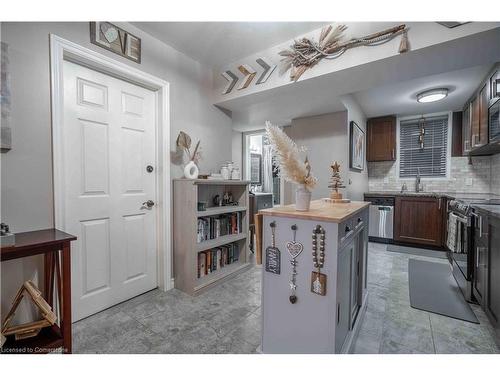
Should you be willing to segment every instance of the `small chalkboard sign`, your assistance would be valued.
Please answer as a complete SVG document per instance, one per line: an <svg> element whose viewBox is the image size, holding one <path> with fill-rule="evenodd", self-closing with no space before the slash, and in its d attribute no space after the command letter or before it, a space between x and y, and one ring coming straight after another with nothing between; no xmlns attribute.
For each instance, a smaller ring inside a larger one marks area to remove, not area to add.
<svg viewBox="0 0 500 375"><path fill-rule="evenodd" d="M266 248L266 255L265 270L268 272L276 274L280 274L281 262L280 254L280 250L279 249L275 247L270 246Z"/></svg>

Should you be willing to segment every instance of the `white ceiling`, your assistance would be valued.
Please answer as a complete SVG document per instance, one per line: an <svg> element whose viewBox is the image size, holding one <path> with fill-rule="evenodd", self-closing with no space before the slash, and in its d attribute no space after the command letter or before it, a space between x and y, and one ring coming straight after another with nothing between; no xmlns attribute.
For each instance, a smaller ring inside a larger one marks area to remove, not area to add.
<svg viewBox="0 0 500 375"><path fill-rule="evenodd" d="M468 99L491 68L490 64L486 65L434 75L383 86L374 87L367 90L355 93L354 97L363 110L367 117L373 117L391 114L400 115L410 115L448 111L460 110ZM442 100L431 103L419 103L416 98L418 93L435 88L447 88L449 91L448 96Z"/></svg>
<svg viewBox="0 0 500 375"><path fill-rule="evenodd" d="M326 25L326 22L133 22L134 25L158 39L191 57L214 68L218 68L226 64L281 43L295 37Z"/></svg>

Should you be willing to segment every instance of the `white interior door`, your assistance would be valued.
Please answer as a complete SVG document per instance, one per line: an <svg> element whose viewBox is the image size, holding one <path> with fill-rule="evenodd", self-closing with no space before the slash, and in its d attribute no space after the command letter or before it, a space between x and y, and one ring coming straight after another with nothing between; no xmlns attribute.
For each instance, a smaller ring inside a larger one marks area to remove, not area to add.
<svg viewBox="0 0 500 375"><path fill-rule="evenodd" d="M147 207L142 203L149 200L156 201L156 113L154 92L70 62L64 62L64 120L63 133L64 153L63 157L65 188L64 214L66 231L77 236L78 240L72 244L72 290L73 322L147 291L157 287L157 221L156 206ZM147 165L153 166L153 172L147 172Z"/></svg>

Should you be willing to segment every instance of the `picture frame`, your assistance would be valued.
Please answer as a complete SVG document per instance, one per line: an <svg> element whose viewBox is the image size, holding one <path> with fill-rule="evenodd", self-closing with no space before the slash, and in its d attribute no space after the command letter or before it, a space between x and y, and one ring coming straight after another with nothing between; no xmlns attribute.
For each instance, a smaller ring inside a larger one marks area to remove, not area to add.
<svg viewBox="0 0 500 375"><path fill-rule="evenodd" d="M252 153L250 155L250 181L252 185L261 185L262 183L262 154Z"/></svg>
<svg viewBox="0 0 500 375"><path fill-rule="evenodd" d="M90 22L90 35L91 43L105 49L115 53L139 64L141 63L141 39L121 28L107 21L100 21L98 22Z"/></svg>
<svg viewBox="0 0 500 375"><path fill-rule="evenodd" d="M365 143L366 141L364 132L355 121L350 121L350 126L349 149L349 165L350 169L358 171L363 171L365 164Z"/></svg>

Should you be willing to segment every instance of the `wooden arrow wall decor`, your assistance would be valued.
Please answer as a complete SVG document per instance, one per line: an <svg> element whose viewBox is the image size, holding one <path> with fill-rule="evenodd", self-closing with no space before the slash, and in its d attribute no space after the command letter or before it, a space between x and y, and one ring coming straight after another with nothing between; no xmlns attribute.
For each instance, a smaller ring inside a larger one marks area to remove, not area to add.
<svg viewBox="0 0 500 375"><path fill-rule="evenodd" d="M263 69L263 71L258 79L257 78L256 84L260 84L265 83L274 71L277 65L275 64L270 63L266 60L263 58L259 58L255 60Z"/></svg>
<svg viewBox="0 0 500 375"><path fill-rule="evenodd" d="M222 94L227 94L232 91L234 87L239 79L236 75L229 70L228 70L220 74L228 81L228 82L223 91Z"/></svg>
<svg viewBox="0 0 500 375"><path fill-rule="evenodd" d="M246 64L241 64L238 68L239 71L243 74L245 78L241 84L238 88L238 90L241 90L247 88L250 84L256 75L256 71L250 66Z"/></svg>

